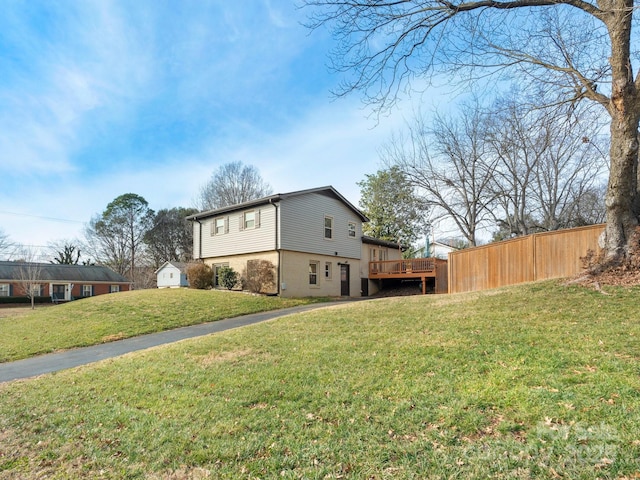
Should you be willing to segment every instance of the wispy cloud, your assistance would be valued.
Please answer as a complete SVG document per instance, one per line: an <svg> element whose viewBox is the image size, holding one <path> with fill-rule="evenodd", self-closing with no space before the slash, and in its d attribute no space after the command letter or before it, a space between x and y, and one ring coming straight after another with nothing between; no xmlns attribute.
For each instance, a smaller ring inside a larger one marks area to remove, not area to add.
<svg viewBox="0 0 640 480"><path fill-rule="evenodd" d="M58 10L35 13L37 2L30 3L34 10L25 9L20 16L15 11L0 21L0 30L4 31L0 48L0 70L10 72L10 81L0 83L0 98L4 107L0 114L0 152L3 162L11 162L14 167L8 174L22 175L26 173L59 173L74 169L72 154L84 142L93 113L103 109L107 112L137 96L146 74L143 67L145 63L131 46L137 42L128 42L117 13L106 8L106 2L68 4Z"/></svg>
<svg viewBox="0 0 640 480"><path fill-rule="evenodd" d="M300 23L305 13L295 8L295 0L160 2L156 0L85 0L60 3L33 0L5 5L0 21L0 164L5 168L0 179L0 203L10 211L87 221L118 195L132 191L145 197L154 209L192 205L198 189L218 166L236 160L255 165L278 192L331 184L357 203L355 182L378 168L377 149L396 121L383 119L378 127L366 117L356 98L330 102L329 87L338 81L325 70L326 38L320 31L310 34ZM21 219L0 214L0 227L15 240L40 245L50 238L75 236L75 224L40 222L39 228Z"/></svg>

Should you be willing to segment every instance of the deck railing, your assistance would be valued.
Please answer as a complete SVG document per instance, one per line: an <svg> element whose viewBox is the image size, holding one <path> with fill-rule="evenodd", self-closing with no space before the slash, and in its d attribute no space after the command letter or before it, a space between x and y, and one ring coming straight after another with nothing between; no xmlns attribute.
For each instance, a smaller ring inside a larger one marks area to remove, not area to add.
<svg viewBox="0 0 640 480"><path fill-rule="evenodd" d="M416 258L412 259L395 260L379 261L373 261L369 262L369 277L372 278L379 276L391 275L408 274L434 273L436 268L435 259L433 258Z"/></svg>

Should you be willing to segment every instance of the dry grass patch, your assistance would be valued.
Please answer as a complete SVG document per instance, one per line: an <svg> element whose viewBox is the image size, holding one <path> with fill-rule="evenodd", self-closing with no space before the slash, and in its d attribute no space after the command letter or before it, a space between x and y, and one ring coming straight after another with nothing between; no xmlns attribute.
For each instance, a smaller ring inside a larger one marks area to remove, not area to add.
<svg viewBox="0 0 640 480"><path fill-rule="evenodd" d="M250 349L244 349L242 350L219 352L212 352L204 355L194 356L191 357L199 364L204 367L209 367L212 365L227 362L238 362L240 359L245 360L249 358L255 360L258 358L263 358L267 355Z"/></svg>

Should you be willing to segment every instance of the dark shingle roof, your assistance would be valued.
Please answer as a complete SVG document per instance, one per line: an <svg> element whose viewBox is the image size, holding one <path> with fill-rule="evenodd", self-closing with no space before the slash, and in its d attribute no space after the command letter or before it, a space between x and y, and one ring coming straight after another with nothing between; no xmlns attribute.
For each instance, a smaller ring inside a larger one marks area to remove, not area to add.
<svg viewBox="0 0 640 480"><path fill-rule="evenodd" d="M370 244L375 245L388 247L390 248L406 250L409 247L402 246L396 242L393 242L372 237L368 236L362 236L362 242L366 244Z"/></svg>
<svg viewBox="0 0 640 480"><path fill-rule="evenodd" d="M180 270L181 273L186 273L189 266L189 263L179 262L170 261L166 261L165 263L158 268L155 272L156 274L166 266L171 265Z"/></svg>
<svg viewBox="0 0 640 480"><path fill-rule="evenodd" d="M40 269L41 281L63 281L89 283L97 282L112 283L130 283L130 281L123 276L104 266L65 265L38 263L37 265ZM20 269L26 264L23 262L14 262L0 261L0 281L21 280Z"/></svg>
<svg viewBox="0 0 640 480"><path fill-rule="evenodd" d="M320 187L286 193L280 193L254 200L213 210L205 211L188 216L186 220L191 220L195 221L206 218L264 204L276 202L288 198L313 193L323 194L337 199L343 203L357 215L364 222L370 221L364 214L336 190L331 186Z"/></svg>

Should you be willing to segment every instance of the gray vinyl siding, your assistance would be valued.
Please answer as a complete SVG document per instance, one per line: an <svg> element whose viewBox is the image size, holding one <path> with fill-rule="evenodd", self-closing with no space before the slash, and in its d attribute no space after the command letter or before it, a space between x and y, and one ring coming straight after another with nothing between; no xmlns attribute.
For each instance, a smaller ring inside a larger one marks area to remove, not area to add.
<svg viewBox="0 0 640 480"><path fill-rule="evenodd" d="M284 199L280 202L281 232L281 248L286 250L359 259L361 254L362 221L356 213L339 200L333 197L316 193L311 193ZM329 240L324 238L324 222L325 216L333 217L333 238ZM356 237L348 237L348 223L353 221L356 225Z"/></svg>
<svg viewBox="0 0 640 480"><path fill-rule="evenodd" d="M194 259L198 259L202 258L200 255L200 245L201 225L202 221L198 222L199 221L192 221L193 231L193 250L192 255Z"/></svg>
<svg viewBox="0 0 640 480"><path fill-rule="evenodd" d="M270 204L233 212L201 220L202 231L199 232L200 225L194 221L194 256L202 258L209 258L275 250L275 230L276 226L275 215L275 207ZM245 230L241 230L241 218L245 211L260 211L260 222L259 227ZM219 235L212 235L212 226L217 218L227 218L227 232ZM200 250L199 241L201 237L202 245Z"/></svg>

